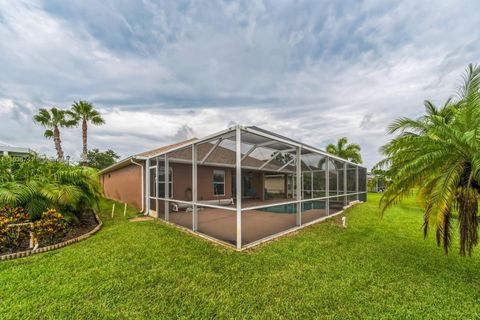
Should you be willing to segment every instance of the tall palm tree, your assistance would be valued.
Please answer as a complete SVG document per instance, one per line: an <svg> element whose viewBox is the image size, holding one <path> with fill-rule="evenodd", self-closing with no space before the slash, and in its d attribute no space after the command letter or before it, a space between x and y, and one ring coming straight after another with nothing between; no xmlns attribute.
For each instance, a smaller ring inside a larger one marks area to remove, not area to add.
<svg viewBox="0 0 480 320"><path fill-rule="evenodd" d="M353 143L349 144L347 138L343 137L338 140L336 145L332 144L327 145L326 151L329 153L358 164L362 163L362 160L360 152L361 148L360 145Z"/></svg>
<svg viewBox="0 0 480 320"><path fill-rule="evenodd" d="M105 121L100 114L94 107L92 103L85 101L79 101L73 103L70 113L76 120L77 124L82 123L82 142L83 146L82 155L82 161L84 164L88 162L88 156L87 138L88 124L89 122L95 125L104 125Z"/></svg>
<svg viewBox="0 0 480 320"><path fill-rule="evenodd" d="M49 110L45 108L41 108L38 112L33 118L34 122L46 128L44 135L47 139L53 138L54 143L57 155L57 161L64 161L64 153L61 145L60 128L73 126L76 122L69 118L65 110L59 109L55 107L51 107Z"/></svg>
<svg viewBox="0 0 480 320"><path fill-rule="evenodd" d="M397 136L381 148L381 152L387 157L375 167L387 167L392 181L381 199L381 208L382 212L412 193L412 189L418 188L417 198L424 211L424 236L426 237L431 226L435 226L437 245L442 246L447 254L452 241L453 225L453 217L457 215L460 235L460 255L471 255L473 249L478 243L478 205L480 186L480 68L470 64L464 77L464 83L455 100L449 100L439 109L430 102L425 102L426 114L418 119L402 118L396 120L389 127L390 134L397 133Z"/></svg>

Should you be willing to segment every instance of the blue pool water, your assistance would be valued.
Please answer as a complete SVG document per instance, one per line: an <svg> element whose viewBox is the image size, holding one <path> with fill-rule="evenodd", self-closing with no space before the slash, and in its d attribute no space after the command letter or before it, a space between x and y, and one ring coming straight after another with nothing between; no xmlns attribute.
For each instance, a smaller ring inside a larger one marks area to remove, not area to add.
<svg viewBox="0 0 480 320"><path fill-rule="evenodd" d="M281 205L270 207L258 209L257 210L266 212L275 213L296 213L296 208L297 204L284 204L286 205ZM302 212L303 212L314 209L324 209L325 207L325 203L323 202L304 202L306 203L302 203Z"/></svg>

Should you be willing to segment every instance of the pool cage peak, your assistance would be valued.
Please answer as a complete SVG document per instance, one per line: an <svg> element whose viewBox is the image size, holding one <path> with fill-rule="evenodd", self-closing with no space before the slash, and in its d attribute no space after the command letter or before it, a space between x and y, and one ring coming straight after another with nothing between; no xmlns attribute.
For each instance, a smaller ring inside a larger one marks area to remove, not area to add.
<svg viewBox="0 0 480 320"><path fill-rule="evenodd" d="M146 201L148 213L207 237L235 247L243 249L306 225L320 221L337 214L352 201L366 201L366 168L329 154L324 151L258 127L236 125L227 129L200 139L193 140L147 158L146 183Z"/></svg>

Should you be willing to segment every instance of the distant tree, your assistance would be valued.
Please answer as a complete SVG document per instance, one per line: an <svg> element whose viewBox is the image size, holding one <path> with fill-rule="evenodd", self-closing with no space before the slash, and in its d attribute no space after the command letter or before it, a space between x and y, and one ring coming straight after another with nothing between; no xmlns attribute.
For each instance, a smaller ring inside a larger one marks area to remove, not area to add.
<svg viewBox="0 0 480 320"><path fill-rule="evenodd" d="M94 149L87 152L87 158L89 166L99 169L103 169L115 163L120 157L119 155L118 155L112 150L103 151L103 152L98 149Z"/></svg>
<svg viewBox="0 0 480 320"><path fill-rule="evenodd" d="M81 162L85 164L88 160L87 134L89 121L94 125L104 125L105 121L100 114L94 107L92 103L83 100L73 103L72 107L69 113L76 121L76 125L82 124L82 143L83 145Z"/></svg>
<svg viewBox="0 0 480 320"><path fill-rule="evenodd" d="M275 153L272 153L271 157L275 156L274 157L274 159L279 162L285 164L291 161L293 158L292 154L288 153L279 153L275 155Z"/></svg>
<svg viewBox="0 0 480 320"><path fill-rule="evenodd" d="M348 144L348 138L344 137L338 140L336 145L332 144L327 145L326 151L341 158L348 160L354 163L361 164L362 162L361 154L360 153L361 149L360 145L353 143Z"/></svg>
<svg viewBox="0 0 480 320"><path fill-rule="evenodd" d="M48 139L53 138L54 143L57 155L57 160L64 161L64 153L61 145L60 128L67 127L71 127L75 125L75 121L70 117L65 110L59 109L55 107L51 107L49 110L45 108L41 108L38 112L33 118L34 122L40 125L45 128L44 136Z"/></svg>

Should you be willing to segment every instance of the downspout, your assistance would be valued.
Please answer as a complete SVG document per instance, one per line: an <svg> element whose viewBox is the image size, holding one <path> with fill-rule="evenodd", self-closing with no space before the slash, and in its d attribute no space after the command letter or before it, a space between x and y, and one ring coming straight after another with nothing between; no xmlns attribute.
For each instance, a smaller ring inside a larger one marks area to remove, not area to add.
<svg viewBox="0 0 480 320"><path fill-rule="evenodd" d="M141 208L142 206L141 213L142 213L145 215L146 215L144 205L145 200L144 193L144 166L141 164L136 162L132 159L130 159L131 163L141 167L141 200Z"/></svg>

